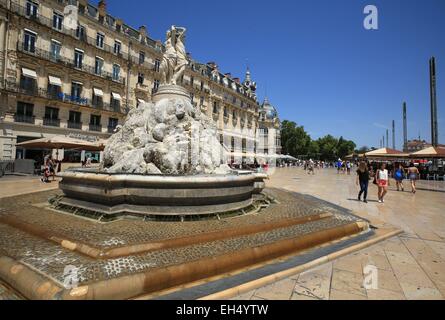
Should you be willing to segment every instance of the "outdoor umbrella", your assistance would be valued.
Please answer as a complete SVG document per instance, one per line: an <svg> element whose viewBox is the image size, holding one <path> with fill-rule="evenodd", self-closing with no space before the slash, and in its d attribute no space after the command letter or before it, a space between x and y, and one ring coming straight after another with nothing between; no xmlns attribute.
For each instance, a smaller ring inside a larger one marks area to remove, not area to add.
<svg viewBox="0 0 445 320"><path fill-rule="evenodd" d="M94 143L77 139L71 138L64 136L54 136L56 137L36 139L24 142L17 144L17 146L26 148L31 149L63 149L74 150L97 151L101 151L105 148L102 144L98 143Z"/></svg>
<svg viewBox="0 0 445 320"><path fill-rule="evenodd" d="M445 158L445 148L437 147L431 147L424 149L411 154L410 156L414 158Z"/></svg>

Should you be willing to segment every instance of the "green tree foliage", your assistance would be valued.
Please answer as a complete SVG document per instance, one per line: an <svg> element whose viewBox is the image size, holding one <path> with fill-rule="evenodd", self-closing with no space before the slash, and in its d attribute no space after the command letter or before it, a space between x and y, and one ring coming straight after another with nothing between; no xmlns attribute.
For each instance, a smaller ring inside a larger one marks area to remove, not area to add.
<svg viewBox="0 0 445 320"><path fill-rule="evenodd" d="M282 122L281 137L281 141L283 149L283 153L296 157L308 157L321 160L332 161L338 158L343 158L349 154L353 153L357 145L353 141L347 140L342 137L338 138L338 139L330 135L325 136L316 140L312 140L309 134L305 131L303 126L299 126L294 122L285 120Z"/></svg>

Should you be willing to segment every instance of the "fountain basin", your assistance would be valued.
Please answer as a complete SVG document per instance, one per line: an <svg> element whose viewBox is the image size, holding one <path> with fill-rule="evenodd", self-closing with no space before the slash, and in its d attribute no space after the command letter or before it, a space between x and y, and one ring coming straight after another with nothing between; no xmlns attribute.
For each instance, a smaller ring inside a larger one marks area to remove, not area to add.
<svg viewBox="0 0 445 320"><path fill-rule="evenodd" d="M251 173L220 175L148 175L126 174L113 174L81 170L73 170L62 173L62 180L59 184L59 188L63 191L64 197L58 201L59 205L85 210L114 217L123 216L191 216L224 214L228 212L239 211L252 206L256 197L258 197L265 186L264 180L267 179L267 174Z"/></svg>

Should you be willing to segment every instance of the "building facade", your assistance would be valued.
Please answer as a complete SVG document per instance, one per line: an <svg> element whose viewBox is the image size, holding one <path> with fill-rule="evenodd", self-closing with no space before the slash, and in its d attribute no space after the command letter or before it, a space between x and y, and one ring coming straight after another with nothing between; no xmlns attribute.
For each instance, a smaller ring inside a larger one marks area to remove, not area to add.
<svg viewBox="0 0 445 320"><path fill-rule="evenodd" d="M406 153L412 153L423 150L425 149L433 146L432 144L424 140L421 140L420 138L418 139L409 140L407 143ZM439 144L438 143L438 147L445 147L445 145Z"/></svg>
<svg viewBox="0 0 445 320"><path fill-rule="evenodd" d="M27 140L58 135L65 135L92 141L108 138L117 126L123 122L128 111L149 100L160 84L160 66L163 50L162 42L151 39L145 26L135 29L107 13L106 2L101 0L96 8L85 0L0 0L0 160L12 160L16 158L33 158L41 151L20 149L16 144ZM253 162L256 155L266 151L269 155L280 152L278 134L269 135L266 148L260 145L260 128L268 128L270 132L279 132L279 122L276 108L273 120L261 114L265 106L258 103L256 93L256 83L251 79L250 70L246 72L244 81L220 72L216 63L200 63L190 58L189 65L182 80L182 85L189 90L193 103L215 121L220 141L224 146L234 163ZM261 134L264 138L264 129Z"/></svg>

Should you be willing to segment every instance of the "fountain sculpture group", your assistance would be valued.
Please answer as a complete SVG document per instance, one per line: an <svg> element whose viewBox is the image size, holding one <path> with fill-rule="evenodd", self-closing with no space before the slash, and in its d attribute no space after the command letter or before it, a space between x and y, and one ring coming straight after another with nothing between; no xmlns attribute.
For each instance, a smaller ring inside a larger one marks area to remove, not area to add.
<svg viewBox="0 0 445 320"><path fill-rule="evenodd" d="M167 33L164 56L161 65L162 83L150 102L142 104L129 112L126 121L109 140L104 151L103 164L98 172L88 172L76 170L65 173L60 186L66 196L58 204L113 217L122 215L157 216L181 216L213 215L253 208L255 195L261 193L266 175L253 173L240 175L235 173L225 164L224 150L217 138L217 131L214 122L196 106L192 104L190 94L178 84L184 73L187 62L186 52L184 47L185 29L173 26Z"/></svg>

